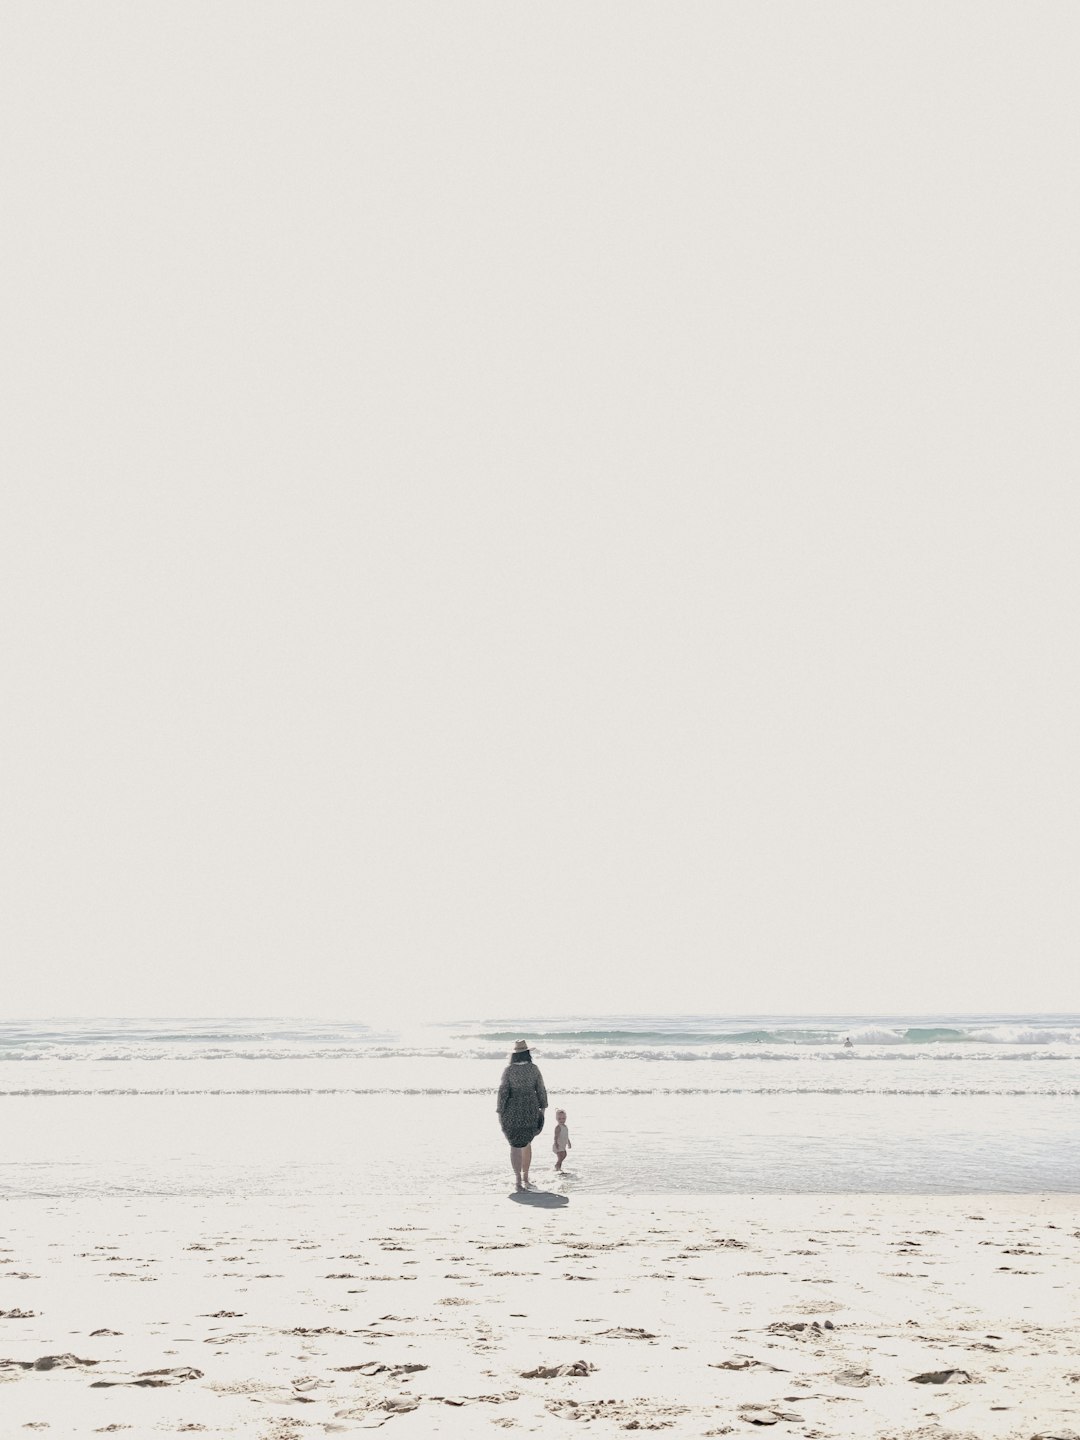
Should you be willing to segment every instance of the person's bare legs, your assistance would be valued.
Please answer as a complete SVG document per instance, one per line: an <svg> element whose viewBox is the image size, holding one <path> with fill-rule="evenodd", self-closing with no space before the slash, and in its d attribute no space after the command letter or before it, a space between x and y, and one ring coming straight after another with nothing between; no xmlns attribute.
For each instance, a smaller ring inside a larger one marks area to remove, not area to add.
<svg viewBox="0 0 1080 1440"><path fill-rule="evenodd" d="M522 1181L522 1150L517 1147L511 1147L510 1151L512 1166L515 1174L516 1182L516 1189L519 1191L524 1188Z"/></svg>
<svg viewBox="0 0 1080 1440"><path fill-rule="evenodd" d="M520 1152L521 1160L522 1179L525 1189L529 1184L529 1171L532 1155L532 1148L530 1144L522 1148Z"/></svg>

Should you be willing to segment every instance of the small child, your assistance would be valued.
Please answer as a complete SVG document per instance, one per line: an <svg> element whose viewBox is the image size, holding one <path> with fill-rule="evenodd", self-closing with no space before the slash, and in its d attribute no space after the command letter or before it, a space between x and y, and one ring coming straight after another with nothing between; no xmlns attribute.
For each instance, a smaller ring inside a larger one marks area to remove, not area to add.
<svg viewBox="0 0 1080 1440"><path fill-rule="evenodd" d="M568 1149L572 1148L566 1123L567 1116L564 1110L558 1109L556 1113L556 1123L554 1134L553 1151L557 1157L555 1168L556 1173L561 1171Z"/></svg>

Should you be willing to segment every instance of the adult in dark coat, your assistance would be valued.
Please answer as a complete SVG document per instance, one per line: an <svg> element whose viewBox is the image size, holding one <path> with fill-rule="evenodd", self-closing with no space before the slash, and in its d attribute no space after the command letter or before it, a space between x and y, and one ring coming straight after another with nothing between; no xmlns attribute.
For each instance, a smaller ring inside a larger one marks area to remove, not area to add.
<svg viewBox="0 0 1080 1440"><path fill-rule="evenodd" d="M529 1171L532 1155L531 1142L543 1127L548 1098L542 1075L533 1061L526 1041L518 1039L502 1077L498 1092L497 1109L502 1130L511 1148L511 1161L518 1191L529 1188Z"/></svg>

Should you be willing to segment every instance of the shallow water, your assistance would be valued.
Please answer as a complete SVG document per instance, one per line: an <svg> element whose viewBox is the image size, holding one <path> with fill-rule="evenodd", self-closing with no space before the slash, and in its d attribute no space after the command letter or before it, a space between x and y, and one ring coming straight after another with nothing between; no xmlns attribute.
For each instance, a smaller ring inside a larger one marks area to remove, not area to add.
<svg viewBox="0 0 1080 1440"><path fill-rule="evenodd" d="M882 1191L918 1193L1080 1191L1080 1021L1073 1017L926 1017L920 1025L872 1017L815 1019L752 1017L750 1022L649 1017L646 1021L457 1023L402 1035L308 1022L57 1022L0 1027L0 1109L6 1137L0 1161L0 1195L154 1194L304 1196L477 1192L507 1183L509 1157L494 1114L494 1094L510 1035L529 1034L551 1096L548 1126L536 1144L536 1178L550 1180L553 1107L567 1108L573 1145L564 1187L617 1193L688 1192Z"/></svg>

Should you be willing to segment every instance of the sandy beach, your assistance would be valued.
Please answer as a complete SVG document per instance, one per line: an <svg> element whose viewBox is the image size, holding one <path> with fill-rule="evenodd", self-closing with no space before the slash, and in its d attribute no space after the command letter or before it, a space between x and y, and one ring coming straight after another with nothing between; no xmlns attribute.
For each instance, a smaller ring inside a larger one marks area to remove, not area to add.
<svg viewBox="0 0 1080 1440"><path fill-rule="evenodd" d="M401 1436L485 1434L489 1426L553 1435L643 1429L690 1437L735 1434L763 1427L806 1437L1069 1436L1080 1404L1080 1198L1073 1196L831 1196L585 1197L539 1192L520 1204L504 1192L483 1198L328 1205L136 1200L10 1201L0 1207L0 1433L165 1435L197 1432L288 1440L384 1427Z"/></svg>

